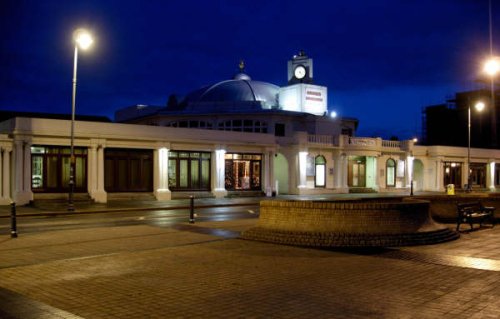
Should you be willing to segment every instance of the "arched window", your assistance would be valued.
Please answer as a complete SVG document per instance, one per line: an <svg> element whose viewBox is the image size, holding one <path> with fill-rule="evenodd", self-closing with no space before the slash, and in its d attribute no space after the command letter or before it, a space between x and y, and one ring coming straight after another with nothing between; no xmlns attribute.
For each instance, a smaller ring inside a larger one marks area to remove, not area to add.
<svg viewBox="0 0 500 319"><path fill-rule="evenodd" d="M315 187L325 187L326 185L326 161L324 156L318 155L315 159Z"/></svg>
<svg viewBox="0 0 500 319"><path fill-rule="evenodd" d="M388 159L386 163L386 173L387 171L386 178L386 186L389 187L395 187L396 181L396 162L392 159Z"/></svg>

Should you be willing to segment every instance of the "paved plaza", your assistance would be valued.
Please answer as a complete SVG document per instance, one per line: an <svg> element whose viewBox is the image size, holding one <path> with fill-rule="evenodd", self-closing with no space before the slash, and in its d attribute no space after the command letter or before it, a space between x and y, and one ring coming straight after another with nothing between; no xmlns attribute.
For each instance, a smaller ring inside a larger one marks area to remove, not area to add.
<svg viewBox="0 0 500 319"><path fill-rule="evenodd" d="M14 240L7 234L0 234L0 318L277 318L500 318L500 228L485 227L478 231L464 232L459 240L437 245L362 251L356 250L321 250L279 245L238 239L238 233L256 224L255 217L233 221L188 223L166 227L141 225L116 227L103 227L27 233Z"/></svg>

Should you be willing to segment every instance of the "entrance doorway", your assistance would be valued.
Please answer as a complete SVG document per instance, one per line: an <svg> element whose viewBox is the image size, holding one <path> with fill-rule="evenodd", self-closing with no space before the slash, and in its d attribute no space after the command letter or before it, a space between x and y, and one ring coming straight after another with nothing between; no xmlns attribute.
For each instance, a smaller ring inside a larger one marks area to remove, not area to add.
<svg viewBox="0 0 500 319"><path fill-rule="evenodd" d="M348 180L348 187L366 187L366 157L349 157Z"/></svg>
<svg viewBox="0 0 500 319"><path fill-rule="evenodd" d="M413 163L413 174L414 190L417 191L422 191L424 188L423 181L424 181L423 177L424 173L424 166L421 160L414 160Z"/></svg>
<svg viewBox="0 0 500 319"><path fill-rule="evenodd" d="M457 162L445 162L443 163L444 167L444 185L446 188L446 185L453 184L455 188L462 188L462 177L461 173L462 169L462 164Z"/></svg>
<svg viewBox="0 0 500 319"><path fill-rule="evenodd" d="M289 194L289 166L288 161L284 155L280 153L277 153L274 162L274 172L275 178L278 183L277 194Z"/></svg>

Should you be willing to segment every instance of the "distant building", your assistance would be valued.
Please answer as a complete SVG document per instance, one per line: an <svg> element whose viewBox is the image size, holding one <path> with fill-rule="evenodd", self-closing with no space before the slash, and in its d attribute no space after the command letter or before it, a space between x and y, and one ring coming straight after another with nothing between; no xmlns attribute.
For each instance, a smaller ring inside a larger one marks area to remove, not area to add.
<svg viewBox="0 0 500 319"><path fill-rule="evenodd" d="M482 148L496 149L500 140L500 130L491 128L500 123L500 92L496 90L495 105L495 110L491 106L491 90L483 89L457 93L453 98L447 99L445 103L437 105L426 106L423 111L423 144L428 145L438 145L467 147L468 143L468 108L471 107L471 147ZM474 108L474 103L481 101L487 105L483 111L477 112Z"/></svg>

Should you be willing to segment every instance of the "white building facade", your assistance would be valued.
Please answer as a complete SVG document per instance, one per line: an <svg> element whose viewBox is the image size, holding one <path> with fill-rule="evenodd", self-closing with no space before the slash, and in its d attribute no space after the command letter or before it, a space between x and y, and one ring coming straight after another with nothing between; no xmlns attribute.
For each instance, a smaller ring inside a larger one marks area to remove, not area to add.
<svg viewBox="0 0 500 319"><path fill-rule="evenodd" d="M463 188L470 172L472 185L476 190L495 191L500 185L500 150L472 149L469 166L466 148L415 145L413 141L389 141L378 138L356 137L357 120L348 118L331 118L327 113L327 88L313 84L312 60L302 52L288 63L288 85L281 87L265 82L253 81L241 70L233 79L220 82L192 92L179 104L166 107L135 106L117 110L115 123L76 121L74 135L75 193L99 203L104 203L123 194L142 194L158 200L167 200L191 195L221 197L232 195L329 194L355 192L409 192L412 184L415 191L429 191L444 192L448 184ZM14 202L21 205L44 198L64 198L69 191L70 159L70 121L44 118L15 117L0 123L0 204L5 205Z"/></svg>
<svg viewBox="0 0 500 319"><path fill-rule="evenodd" d="M467 183L467 148L413 145L413 141L388 141L377 138L350 137L346 135L313 135L297 131L290 137L276 137L269 134L152 126L148 125L90 122L77 121L75 129L76 182L74 191L88 196L96 202L106 203L114 194L131 193L151 194L158 200L168 200L188 194L204 196L222 197L247 191L259 195L272 196L276 194L328 194L370 190L380 192L409 192L412 180L415 191L433 191L444 192L448 183L455 183L458 188ZM66 196L69 177L69 137L70 121L33 118L14 118L0 124L0 203L6 205L13 201L21 205L40 198ZM471 149L471 162L485 180L484 186L473 182L475 188L488 191L498 188L498 167L500 152L496 150Z"/></svg>

